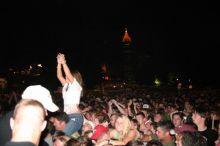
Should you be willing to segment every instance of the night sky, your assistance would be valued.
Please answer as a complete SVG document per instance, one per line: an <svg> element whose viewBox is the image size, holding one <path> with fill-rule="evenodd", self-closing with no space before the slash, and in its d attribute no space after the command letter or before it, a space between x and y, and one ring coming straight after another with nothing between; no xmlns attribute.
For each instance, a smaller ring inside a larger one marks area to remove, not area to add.
<svg viewBox="0 0 220 146"><path fill-rule="evenodd" d="M71 68L80 70L87 78L88 82L95 78L101 64L105 62L110 69L114 70L121 58L121 41L126 27L132 40L132 47L138 55L134 57L139 59L142 63L141 69L139 69L139 78L143 78L143 82L155 74L159 76L165 76L169 72L174 72L201 84L216 84L220 81L219 76L219 55L218 51L220 44L219 14L217 6L217 2L206 1L197 3L193 2L188 3L184 2L170 1L145 1L141 2L117 1L119 2L105 1L98 2L90 1L69 1L55 0L50 2L32 1L22 2L18 1L13 3L9 1L2 2L1 7L1 26L0 32L1 54L0 58L1 72L11 66L21 67L27 64L34 63L42 63L46 68L49 73L53 74L56 68L56 54L59 52L65 53Z"/></svg>

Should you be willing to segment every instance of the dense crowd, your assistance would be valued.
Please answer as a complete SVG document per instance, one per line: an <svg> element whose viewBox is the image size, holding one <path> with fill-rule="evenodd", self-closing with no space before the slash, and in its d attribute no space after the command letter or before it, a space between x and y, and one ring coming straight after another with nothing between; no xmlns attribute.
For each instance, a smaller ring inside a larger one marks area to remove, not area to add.
<svg viewBox="0 0 220 146"><path fill-rule="evenodd" d="M151 87L144 87L136 85L128 85L124 83L112 84L106 84L105 91L99 90L83 90L83 85L82 78L79 72L71 72L67 64L64 54L57 54L57 77L63 87L58 87L56 91L51 91L40 85L33 85L29 86L23 91L19 91L1 92L0 119L0 145L22 145L77 146L87 146L92 145L96 146L111 145L154 146L220 146L220 103L219 90L209 89L192 89L186 90L167 88ZM120 90L115 87L120 85Z"/></svg>

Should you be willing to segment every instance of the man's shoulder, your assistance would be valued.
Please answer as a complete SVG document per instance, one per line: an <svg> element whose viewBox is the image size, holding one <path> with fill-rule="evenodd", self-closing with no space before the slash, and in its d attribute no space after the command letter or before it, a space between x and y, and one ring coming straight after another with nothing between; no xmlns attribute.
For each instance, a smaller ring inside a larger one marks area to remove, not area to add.
<svg viewBox="0 0 220 146"><path fill-rule="evenodd" d="M8 142L4 145L7 146L36 146L32 143L30 142Z"/></svg>

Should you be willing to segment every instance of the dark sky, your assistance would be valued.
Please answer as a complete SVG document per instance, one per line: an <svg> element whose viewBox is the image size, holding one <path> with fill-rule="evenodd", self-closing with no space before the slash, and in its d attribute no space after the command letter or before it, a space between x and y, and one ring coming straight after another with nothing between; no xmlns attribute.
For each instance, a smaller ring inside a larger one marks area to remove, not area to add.
<svg viewBox="0 0 220 146"><path fill-rule="evenodd" d="M219 28L219 14L217 6L217 2L200 1L199 3L192 2L188 3L173 1L150 1L136 2L122 1L118 2L106 1L98 2L53 0L49 2L34 1L20 2L2 2L1 7L1 27L0 31L1 55L0 60L1 70L10 66L20 66L24 64L35 63L41 63L51 71L55 69L56 65L56 55L59 51L65 53L72 66L77 68L86 74L94 74L100 64L104 62L113 68L120 60L121 42L126 26L132 39L132 44L134 51L141 55L136 57L143 61L142 75L146 74L145 79L148 74L165 74L168 72L177 72L200 82L207 81L211 84L216 84L219 80L219 59L218 50L220 45Z"/></svg>

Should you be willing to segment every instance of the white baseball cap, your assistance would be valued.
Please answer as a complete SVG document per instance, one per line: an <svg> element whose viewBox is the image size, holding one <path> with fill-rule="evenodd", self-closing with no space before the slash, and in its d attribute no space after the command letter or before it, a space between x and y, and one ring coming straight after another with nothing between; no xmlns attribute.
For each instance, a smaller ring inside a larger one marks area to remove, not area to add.
<svg viewBox="0 0 220 146"><path fill-rule="evenodd" d="M23 92L21 96L23 100L24 99L31 99L39 101L44 107L45 108L51 112L54 112L58 110L59 109L58 106L53 103L51 95L49 90L44 87L40 85L30 85L32 86L28 86Z"/></svg>

